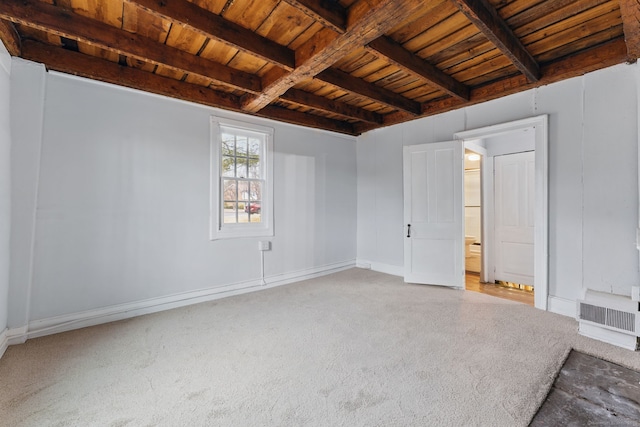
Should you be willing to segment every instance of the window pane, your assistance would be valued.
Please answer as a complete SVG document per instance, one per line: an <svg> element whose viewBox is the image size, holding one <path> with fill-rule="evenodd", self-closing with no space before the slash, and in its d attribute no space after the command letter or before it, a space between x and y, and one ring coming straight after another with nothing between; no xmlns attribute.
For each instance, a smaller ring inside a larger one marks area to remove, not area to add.
<svg viewBox="0 0 640 427"><path fill-rule="evenodd" d="M260 157L261 153L261 140L254 138L249 138L248 144L249 152L249 156L254 157Z"/></svg>
<svg viewBox="0 0 640 427"><path fill-rule="evenodd" d="M257 201L262 200L262 182L251 182L250 185L250 192L251 200L255 200Z"/></svg>
<svg viewBox="0 0 640 427"><path fill-rule="evenodd" d="M248 213L243 211L239 211L238 214L238 223L248 223L249 221L249 215ZM247 209L246 207L245 209Z"/></svg>
<svg viewBox="0 0 640 427"><path fill-rule="evenodd" d="M262 182L258 182L250 181L249 186L250 194L249 194L251 202L247 204L249 207L244 211L248 211L249 215L249 222L256 223L260 223L261 221L262 201L261 203L262 195Z"/></svg>
<svg viewBox="0 0 640 427"><path fill-rule="evenodd" d="M226 224L230 224L235 223L237 222L236 218L237 214L236 203L225 202L224 205L224 213L223 222Z"/></svg>
<svg viewBox="0 0 640 427"><path fill-rule="evenodd" d="M260 213L261 209L261 205L259 201L249 201L251 202L247 202L245 206L247 206L244 210L250 213L251 214L256 214Z"/></svg>
<svg viewBox="0 0 640 427"><path fill-rule="evenodd" d="M211 153L217 161L213 166L217 169L219 190L211 189L218 193L218 227L212 227L211 233L212 239L259 235L272 235L271 225L272 217L270 210L263 216L270 221L262 221L262 209L271 207L271 194L262 194L267 191L266 172L272 163L272 155L270 137L272 130L255 125L243 126L241 122L226 122L214 120L221 133L212 136L218 143L218 152ZM263 207L263 198L268 196L266 203Z"/></svg>
<svg viewBox="0 0 640 427"><path fill-rule="evenodd" d="M249 200L250 192L249 182L245 181L239 181L238 184L238 200L243 200L241 201Z"/></svg>
<svg viewBox="0 0 640 427"><path fill-rule="evenodd" d="M223 156L222 161L222 175L226 177L235 177L235 169L234 164L235 158L233 157Z"/></svg>
<svg viewBox="0 0 640 427"><path fill-rule="evenodd" d="M248 161L248 177L253 179L257 179L261 178L261 170L260 159L258 158L249 158Z"/></svg>
<svg viewBox="0 0 640 427"><path fill-rule="evenodd" d="M247 157L248 144L247 137L245 136L237 136L236 141L236 154L238 157L243 156L243 157Z"/></svg>
<svg viewBox="0 0 640 427"><path fill-rule="evenodd" d="M239 178L247 178L247 159L238 157L236 160L237 161L236 166L236 176Z"/></svg>
<svg viewBox="0 0 640 427"><path fill-rule="evenodd" d="M223 132L221 136L222 144L222 154L224 155L233 156L234 154L235 146L234 142L235 138L233 134L225 133Z"/></svg>
<svg viewBox="0 0 640 427"><path fill-rule="evenodd" d="M223 201L231 201L235 202L237 199L237 185L235 180L223 179Z"/></svg>
<svg viewBox="0 0 640 427"><path fill-rule="evenodd" d="M249 221L253 223L260 223L261 221L261 206L260 202L251 202L247 205L249 206L248 210L249 214Z"/></svg>

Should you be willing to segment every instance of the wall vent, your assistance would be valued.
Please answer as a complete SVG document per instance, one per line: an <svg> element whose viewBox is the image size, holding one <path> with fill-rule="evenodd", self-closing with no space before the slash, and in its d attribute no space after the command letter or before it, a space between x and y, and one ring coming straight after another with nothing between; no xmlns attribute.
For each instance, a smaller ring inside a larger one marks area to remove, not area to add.
<svg viewBox="0 0 640 427"><path fill-rule="evenodd" d="M579 319L596 323L618 329L624 330L630 332L635 332L635 322L636 314L609 308L596 306L591 304L584 303L580 303L579 310Z"/></svg>
<svg viewBox="0 0 640 427"><path fill-rule="evenodd" d="M579 332L583 335L634 350L638 350L640 345L640 308L637 302L633 301L628 297L589 290L585 290L583 299L577 301L577 319L579 323Z"/></svg>

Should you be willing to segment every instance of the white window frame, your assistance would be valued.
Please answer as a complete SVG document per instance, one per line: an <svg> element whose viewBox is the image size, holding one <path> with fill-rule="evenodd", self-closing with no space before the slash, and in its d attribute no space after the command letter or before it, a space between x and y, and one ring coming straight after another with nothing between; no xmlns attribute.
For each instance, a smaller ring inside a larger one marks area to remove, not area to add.
<svg viewBox="0 0 640 427"><path fill-rule="evenodd" d="M274 132L273 128L216 116L211 116L211 135L210 156L211 160L210 207L210 240L214 240L230 238L255 237L269 237L274 235L273 218L273 138ZM263 150L262 164L264 180L264 184L261 205L261 223L224 224L224 204L222 200L222 181L221 177L222 163L222 150L221 133L223 127L236 129L242 132L264 135L265 142Z"/></svg>

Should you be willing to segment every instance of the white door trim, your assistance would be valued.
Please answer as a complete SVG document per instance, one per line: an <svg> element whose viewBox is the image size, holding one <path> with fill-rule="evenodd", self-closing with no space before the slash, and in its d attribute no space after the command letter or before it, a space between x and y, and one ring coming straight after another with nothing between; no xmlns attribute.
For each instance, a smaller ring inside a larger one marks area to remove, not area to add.
<svg viewBox="0 0 640 427"><path fill-rule="evenodd" d="M534 297L535 307L544 310L548 310L548 115L542 115L534 117L460 132L454 134L454 139L459 139L471 142L509 132L531 127L535 128L535 234L534 243L535 247L534 288ZM483 237L489 234L487 228L487 220L483 224Z"/></svg>

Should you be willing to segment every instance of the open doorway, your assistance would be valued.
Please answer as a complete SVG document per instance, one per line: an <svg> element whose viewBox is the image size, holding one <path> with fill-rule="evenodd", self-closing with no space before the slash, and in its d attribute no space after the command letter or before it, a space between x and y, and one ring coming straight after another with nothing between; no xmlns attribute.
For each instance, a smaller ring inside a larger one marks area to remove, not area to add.
<svg viewBox="0 0 640 427"><path fill-rule="evenodd" d="M464 204L465 228L465 274L466 289L485 293L530 304L546 310L547 291L547 201L546 115L528 119L459 133L454 136L465 141L465 170L464 174L465 190Z"/></svg>
<svg viewBox="0 0 640 427"><path fill-rule="evenodd" d="M517 282L528 282L526 284L503 280L495 280L492 284L481 281L480 277L482 270L482 244L483 240L482 221L483 194L482 189L482 155L469 149L465 149L464 168L464 198L465 252L465 289L519 302L534 306L533 282L526 278ZM531 252L530 266L524 269L533 269L533 254ZM501 212L494 206L493 212L502 218ZM501 198L495 198L495 184L493 201ZM497 278L505 278L498 273Z"/></svg>
<svg viewBox="0 0 640 427"><path fill-rule="evenodd" d="M481 159L481 155L466 148L464 163L464 206L465 228L465 271L468 273L474 273L480 276L481 270L482 246L482 222Z"/></svg>

